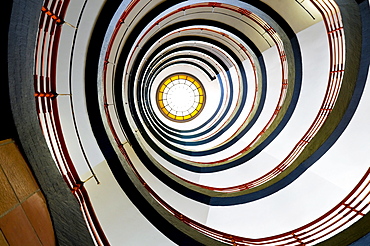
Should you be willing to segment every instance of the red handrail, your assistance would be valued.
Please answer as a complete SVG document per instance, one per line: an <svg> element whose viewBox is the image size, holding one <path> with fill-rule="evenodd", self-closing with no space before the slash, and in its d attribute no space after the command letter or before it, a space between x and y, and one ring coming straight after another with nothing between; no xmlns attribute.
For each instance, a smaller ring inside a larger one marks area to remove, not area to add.
<svg viewBox="0 0 370 246"><path fill-rule="evenodd" d="M369 205L370 167L363 177L350 193L338 204L325 214L304 226L288 232L270 237L256 239L246 238L229 234L213 229L193 220L179 212L160 197L145 181L135 167L120 140L112 121L106 98L106 74L103 75L104 96L106 120L117 145L119 149L139 181L152 196L159 203L170 213L187 225L200 232L210 237L223 242L234 245L303 245L317 241L331 235L351 222L359 217L364 215ZM306 145L310 142L325 121L336 102L340 87L343 74L344 52L343 30L339 10L335 3L330 0L320 1L311 0L317 8L322 14L328 33L330 52L331 71L330 73L327 91L321 109L313 123L302 139L299 141L294 149L283 162L270 172L251 184L246 184L235 189L235 191L251 188L266 182L280 173L288 167L303 150ZM277 35L269 25L247 10L239 9L238 11L255 20L272 36L276 39ZM182 11L195 6L199 7L203 4L193 4L177 10ZM279 50L281 60L285 61L286 58L283 49ZM224 7L228 4L210 3L214 7ZM286 89L287 81L283 75L282 89ZM287 67L282 64L282 73L287 74ZM275 110L276 114L279 112L281 106L279 103ZM107 49L106 60L108 60L111 49ZM111 46L116 36L112 36L110 44ZM286 95L281 94L280 99L281 102ZM276 44L279 48L281 44L276 40ZM168 17L165 15L159 22ZM116 28L120 28L120 24L117 24ZM218 188L211 187L214 191ZM106 63L103 70L106 71Z"/></svg>
<svg viewBox="0 0 370 246"><path fill-rule="evenodd" d="M106 237L95 213L87 192L81 180L68 151L61 124L58 109L58 95L56 89L57 80L56 79L59 43L62 30L63 19L67 10L70 0L46 0L41 10L41 14L35 49L35 59L34 78L35 98L40 124L52 155L59 169L64 180L80 204L82 213L86 220L88 227L92 234L95 241L98 245L110 245Z"/></svg>
<svg viewBox="0 0 370 246"><path fill-rule="evenodd" d="M327 30L330 50L330 70L327 90L320 109L315 119L307 131L284 160L274 168L262 176L252 181L231 187L224 187L220 188L202 185L192 182L172 173L172 174L189 183L207 189L227 193L235 192L253 188L263 184L274 178L289 167L299 156L316 134L325 122L335 104L339 93L344 72L344 34L339 11L333 3L329 2L319 3L316 6L322 14L325 25ZM218 4L217 7L237 11L245 15L256 23L268 33L274 41L278 49L280 56L282 67L282 90L280 95L278 104L273 115L260 133L242 150L224 159L212 162L203 162L189 161L190 163L199 164L221 164L235 158L239 158L248 153L256 142L262 137L265 132L271 125L277 116L285 99L288 84L286 76L287 74L287 66L286 57L282 42L275 31L271 26L256 15L249 11L225 4ZM186 9L208 6L209 4L200 3L200 4L189 5ZM167 14L166 18L182 10L183 9L179 9L171 13ZM156 23L162 22L165 18L160 19ZM325 3L326 8L322 7Z"/></svg>

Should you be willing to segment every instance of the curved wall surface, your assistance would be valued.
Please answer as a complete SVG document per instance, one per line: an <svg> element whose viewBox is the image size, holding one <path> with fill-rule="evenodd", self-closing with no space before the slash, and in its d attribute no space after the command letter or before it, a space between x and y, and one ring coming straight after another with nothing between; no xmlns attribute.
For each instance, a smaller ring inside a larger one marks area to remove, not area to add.
<svg viewBox="0 0 370 246"><path fill-rule="evenodd" d="M58 242L71 240L61 225L65 222L83 238L90 236L97 245L149 245L153 243L164 245L364 245L368 240L370 173L368 155L370 91L368 87L370 56L369 34L370 14L368 1L337 0L283 1L180 1L90 1L48 0L27 2L27 11L21 1L14 1L9 33L9 91L12 112L19 139L49 204ZM72 210L64 214L59 202L65 195ZM49 189L48 171L59 188Z"/></svg>

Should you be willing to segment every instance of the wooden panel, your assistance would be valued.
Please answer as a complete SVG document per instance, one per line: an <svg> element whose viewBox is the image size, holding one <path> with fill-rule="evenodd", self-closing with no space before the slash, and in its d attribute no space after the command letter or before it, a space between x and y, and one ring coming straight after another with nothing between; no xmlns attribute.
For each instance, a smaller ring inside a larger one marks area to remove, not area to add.
<svg viewBox="0 0 370 246"><path fill-rule="evenodd" d="M14 193L12 188L8 180L0 166L0 218L1 216L1 215L13 207L17 204L18 204L18 200L15 194Z"/></svg>
<svg viewBox="0 0 370 246"><path fill-rule="evenodd" d="M45 199L38 186L31 172L17 147L12 140L0 141L0 246L7 245L56 245L54 232L50 216Z"/></svg>
<svg viewBox="0 0 370 246"><path fill-rule="evenodd" d="M5 174L13 188L20 201L22 201L39 189L37 184L33 177L33 176L24 159L17 147L13 142L4 145L0 145L0 164Z"/></svg>
<svg viewBox="0 0 370 246"><path fill-rule="evenodd" d="M1 229L0 230L0 246L9 246L9 245Z"/></svg>
<svg viewBox="0 0 370 246"><path fill-rule="evenodd" d="M30 222L37 234L40 240L43 245L51 245L49 246L55 245L55 240L54 233L51 220L46 204L44 197L40 191L33 195L28 199L22 203L23 210L24 210Z"/></svg>
<svg viewBox="0 0 370 246"><path fill-rule="evenodd" d="M0 219L0 227L8 243L13 246L34 245L32 246L42 245L30 223L24 211L20 205L8 213Z"/></svg>

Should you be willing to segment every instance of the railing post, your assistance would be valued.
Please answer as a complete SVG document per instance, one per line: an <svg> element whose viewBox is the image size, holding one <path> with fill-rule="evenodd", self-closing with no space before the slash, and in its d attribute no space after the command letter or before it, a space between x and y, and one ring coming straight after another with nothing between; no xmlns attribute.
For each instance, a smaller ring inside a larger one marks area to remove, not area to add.
<svg viewBox="0 0 370 246"><path fill-rule="evenodd" d="M76 29L78 28L73 25L65 21L61 18L56 15L47 8L44 6L42 6L41 11L45 13L45 14L49 16L59 25L66 24L71 27L75 29Z"/></svg>

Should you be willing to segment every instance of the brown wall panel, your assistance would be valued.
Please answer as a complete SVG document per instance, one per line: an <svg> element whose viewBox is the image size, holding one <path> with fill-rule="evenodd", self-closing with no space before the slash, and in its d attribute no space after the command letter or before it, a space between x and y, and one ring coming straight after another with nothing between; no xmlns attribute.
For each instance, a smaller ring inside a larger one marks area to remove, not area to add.
<svg viewBox="0 0 370 246"><path fill-rule="evenodd" d="M17 147L13 141L6 144L0 145L0 164L3 170L14 190L18 197L21 202L39 189L37 184L34 178L23 157L19 151Z"/></svg>
<svg viewBox="0 0 370 246"><path fill-rule="evenodd" d="M1 229L0 231L0 246L9 246L9 245Z"/></svg>
<svg viewBox="0 0 370 246"><path fill-rule="evenodd" d="M30 222L38 236L43 245L55 245L55 240L54 233L51 220L46 204L44 197L40 191L33 195L28 199L21 204Z"/></svg>
<svg viewBox="0 0 370 246"><path fill-rule="evenodd" d="M10 245L14 246L21 245L55 245L56 241L53 227L44 196L40 190L37 183L32 174L32 173L18 148L12 140L0 141L0 246L5 246Z"/></svg>
<svg viewBox="0 0 370 246"><path fill-rule="evenodd" d="M0 219L0 227L4 234L6 239L10 245L15 246L32 245L36 246L38 245L42 245L26 215L21 205L17 207L8 213Z"/></svg>
<svg viewBox="0 0 370 246"><path fill-rule="evenodd" d="M5 212L9 210L17 204L18 204L18 200L15 194L14 193L13 189L10 184L1 167L0 165L0 215L4 214Z"/></svg>

